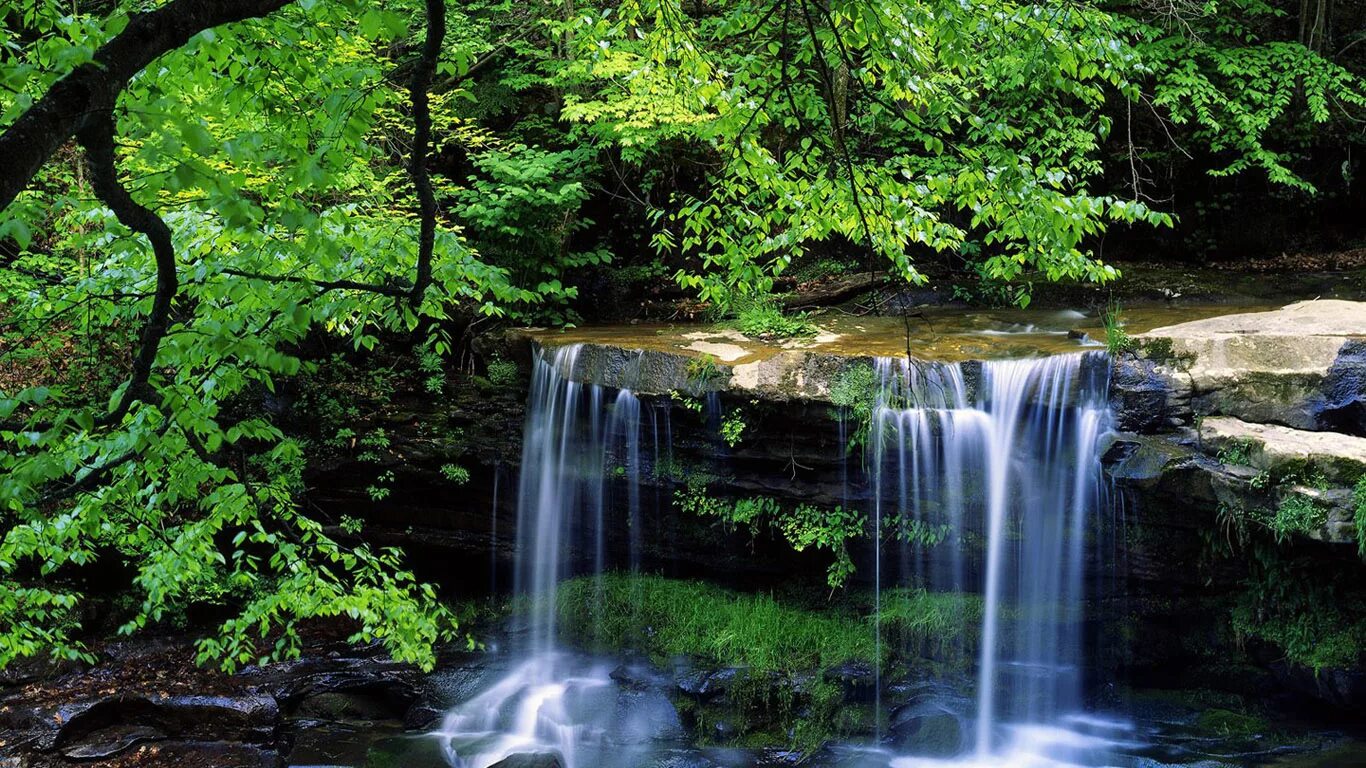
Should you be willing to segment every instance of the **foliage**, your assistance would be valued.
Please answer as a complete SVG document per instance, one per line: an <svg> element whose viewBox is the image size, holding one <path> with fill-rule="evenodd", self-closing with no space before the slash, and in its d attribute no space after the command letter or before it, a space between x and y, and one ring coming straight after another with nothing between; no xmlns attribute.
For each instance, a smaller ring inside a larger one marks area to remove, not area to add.
<svg viewBox="0 0 1366 768"><path fill-rule="evenodd" d="M1124 329L1120 314L1120 305L1112 300L1102 316L1105 333L1105 344L1110 355L1115 356L1121 353L1132 350L1135 346L1135 342Z"/></svg>
<svg viewBox="0 0 1366 768"><path fill-rule="evenodd" d="M1254 572L1233 611L1232 625L1239 638L1259 638L1280 647L1288 660L1318 671L1329 668L1349 668L1359 665L1366 650L1366 594L1362 593L1359 574L1326 570L1312 558L1287 559L1278 555L1265 553L1254 560Z"/></svg>
<svg viewBox="0 0 1366 768"><path fill-rule="evenodd" d="M813 336L820 330L809 321L804 313L788 315L772 300L755 300L746 302L736 310L735 327L748 337L769 340Z"/></svg>
<svg viewBox="0 0 1366 768"><path fill-rule="evenodd" d="M23 254L17 263L6 261L0 295L5 314L3 354L26 350L41 333L59 365L0 393L0 579L9 598L0 605L0 665L31 653L77 654L82 591L69 574L106 556L128 564L144 599L122 631L131 632L208 599L231 616L199 643L199 659L230 669L298 653L297 624L312 617L346 617L356 642L381 641L396 658L431 666L435 644L454 637L455 617L404 567L398 551L335 542L299 505L303 446L286 436L269 404L281 382L315 369L299 352L314 332L360 351L372 351L387 334L421 335L436 356L450 352L441 324L457 315L497 315L533 296L480 259L451 227L437 227L430 290L408 301L419 251L418 197L394 148L408 142L403 90L391 86L390 45L405 45L425 24L414 3L366 11L353 4L298 3L272 16L200 33L128 83L115 112L114 174L136 203L156 211L169 227L177 279L166 298L166 279L144 237L123 224L91 192L88 178L72 159L55 158L3 217ZM118 3L106 22L41 4L3 11L6 57L0 64L0 129L128 19L132 3ZM129 348L151 352L145 383L130 374ZM165 305L165 333L154 330Z"/></svg>
<svg viewBox="0 0 1366 768"><path fill-rule="evenodd" d="M585 577L562 582L557 593L560 625L573 641L600 649L635 649L663 661L679 656L691 656L722 665L747 667L753 672L823 669L852 659L874 660L874 640L862 618L832 610L817 612L783 605L769 595L735 593L701 582L674 580L655 576L608 573L600 577Z"/></svg>
<svg viewBox="0 0 1366 768"><path fill-rule="evenodd" d="M1173 26L1127 21L1150 76L1151 106L1162 110L1173 125L1187 129L1191 139L1225 162L1209 171L1219 177L1256 169L1272 182L1309 193L1315 188L1292 169L1294 139L1278 146L1266 139L1299 120L1301 125L1324 124L1366 107L1366 91L1361 78L1300 42L1267 39L1264 29L1284 12L1265 0L1235 0L1205 13L1194 14Z"/></svg>
<svg viewBox="0 0 1366 768"><path fill-rule="evenodd" d="M827 583L833 590L842 587L855 570L848 551L848 541L864 535L866 519L861 513L841 507L824 508L802 503L789 509L770 497L744 497L733 500L719 498L709 495L704 483L690 481L689 487L675 492L675 502L681 511L700 516L717 518L729 529L748 529L753 536L770 528L779 533L798 552L813 548L827 550L835 557L827 569Z"/></svg>
<svg viewBox="0 0 1366 768"><path fill-rule="evenodd" d="M612 263L612 253L600 247L577 251L572 244L576 236L594 223L578 212L588 197L589 176L593 173L593 150L587 146L555 152L514 142L500 141L496 136L479 135L466 140L478 150L470 157L473 168L468 186L454 190L451 214L465 224L479 252L507 271L519 284L529 286L542 308L519 316L563 323L578 317L559 308L578 296L577 287L567 280L578 269Z"/></svg>

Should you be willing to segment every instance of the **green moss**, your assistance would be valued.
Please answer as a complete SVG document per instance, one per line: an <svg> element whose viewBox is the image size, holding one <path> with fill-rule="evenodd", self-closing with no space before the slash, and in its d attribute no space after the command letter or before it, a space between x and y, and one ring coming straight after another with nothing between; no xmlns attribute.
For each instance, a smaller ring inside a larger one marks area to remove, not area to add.
<svg viewBox="0 0 1366 768"><path fill-rule="evenodd" d="M1196 354L1188 352L1179 354L1175 351L1173 339L1163 337L1143 341L1138 348L1143 357L1158 364L1179 370L1189 370L1196 361Z"/></svg>
<svg viewBox="0 0 1366 768"><path fill-rule="evenodd" d="M1226 738L1245 738L1267 733L1270 729L1270 724L1263 718L1242 712L1217 708L1202 711L1197 721L1197 726L1200 730Z"/></svg>
<svg viewBox="0 0 1366 768"><path fill-rule="evenodd" d="M877 405L879 385L876 373L870 364L856 363L845 368L835 379L831 387L829 396L832 403L841 409L848 416L853 427L849 432L848 451L866 443L873 413Z"/></svg>
<svg viewBox="0 0 1366 768"><path fill-rule="evenodd" d="M932 592L917 588L898 588L883 592L880 616L881 633L888 647L907 656L930 658L956 665L969 664L975 658L984 604L980 595L948 592Z"/></svg>
<svg viewBox="0 0 1366 768"><path fill-rule="evenodd" d="M873 635L861 616L837 609L813 611L782 604L769 595L736 593L703 583L643 575L607 574L599 578L586 577L567 581L560 586L557 607L563 632L570 641L589 648L601 650L633 649L661 661L682 655L725 666L744 667L753 672L789 672L819 670L851 660L874 661L876 649Z"/></svg>

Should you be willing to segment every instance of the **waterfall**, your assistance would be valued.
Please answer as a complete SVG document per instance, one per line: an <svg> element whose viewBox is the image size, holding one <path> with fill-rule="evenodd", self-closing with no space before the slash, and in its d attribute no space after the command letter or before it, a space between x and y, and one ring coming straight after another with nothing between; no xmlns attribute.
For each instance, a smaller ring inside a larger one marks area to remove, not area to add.
<svg viewBox="0 0 1366 768"><path fill-rule="evenodd" d="M558 588L561 580L574 575L600 575L612 567L638 568L645 527L641 494L642 477L658 464L661 429L668 440L669 420L649 409L648 435L641 401L627 389L615 391L574 380L580 347L572 345L534 355L517 499L515 592L528 600L527 638L511 651L520 662L494 685L449 713L435 735L442 741L446 761L457 768L486 768L515 753L556 753L565 768L596 768L607 765L631 766L634 752L623 740L646 728L640 720L658 716L647 710L627 718L611 717L618 707L608 669L562 652L557 645ZM624 562L615 562L610 530L627 530Z"/></svg>
<svg viewBox="0 0 1366 768"><path fill-rule="evenodd" d="M992 361L977 364L916 364L887 358L877 361L880 388L869 437L874 529L880 531L875 562L879 592L884 576L882 550L895 532L901 582L944 593L980 590L981 613L974 748L978 760L988 760L1003 747L1002 732L1055 723L1060 716L1080 710L1083 665L1080 629L1088 526L1105 505L1097 445L1108 423L1108 367L1103 354L1085 353L1033 359ZM980 541L984 552L972 553L972 541Z"/></svg>
<svg viewBox="0 0 1366 768"><path fill-rule="evenodd" d="M955 603L965 625L954 636L960 658L976 654L976 727L967 752L953 761L985 766L1096 764L1082 754L1092 742L1084 731L1109 727L1080 717L1083 665L1080 620L1092 519L1107 506L1097 450L1108 421L1105 355L1089 353L1033 359L951 364L882 359L876 361L876 400L863 439L874 546L874 623L880 645L886 585L922 590ZM564 768L640 768L652 749L639 734L677 727L678 716L667 700L615 685L608 672L616 662L567 652L557 645L557 598L562 579L641 566L648 533L668 500L650 480L673 455L669 412L625 390L580 383L578 345L535 354L518 487L514 591L527 599L526 633L510 643L514 665L482 693L451 710L438 732L446 761L456 768L488 768L512 754L554 752ZM880 766L938 765L945 761L880 752ZM703 419L718 429L722 403L713 395L704 406ZM843 463L840 478L847 504L858 482ZM882 670L877 667L875 722L880 722ZM853 435L853 425L840 418L841 441ZM589 606L587 620L602 622L601 609Z"/></svg>

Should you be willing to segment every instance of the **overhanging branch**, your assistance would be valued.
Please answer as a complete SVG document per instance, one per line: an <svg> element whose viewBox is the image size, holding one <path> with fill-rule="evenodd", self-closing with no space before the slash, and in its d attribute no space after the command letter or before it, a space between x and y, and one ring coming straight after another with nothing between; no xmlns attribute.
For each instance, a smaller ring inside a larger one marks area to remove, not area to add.
<svg viewBox="0 0 1366 768"><path fill-rule="evenodd" d="M157 58L186 44L191 37L206 29L241 20L263 16L289 4L293 0L175 0L153 11L133 15L125 29L96 51L91 62L78 67L57 82L0 136L0 211L8 207L49 157L90 123L112 110L117 98L129 81Z"/></svg>

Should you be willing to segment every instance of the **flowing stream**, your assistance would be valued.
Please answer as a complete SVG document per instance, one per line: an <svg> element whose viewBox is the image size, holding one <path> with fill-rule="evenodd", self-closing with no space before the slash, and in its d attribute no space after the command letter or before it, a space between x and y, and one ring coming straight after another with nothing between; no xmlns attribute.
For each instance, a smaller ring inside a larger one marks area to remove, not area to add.
<svg viewBox="0 0 1366 768"><path fill-rule="evenodd" d="M877 361L878 394L864 444L879 608L884 585L911 586L935 592L980 596L980 616L968 611L979 633L975 708L967 748L953 758L898 754L875 744L853 749L852 765L910 766L951 764L1005 766L1106 765L1110 749L1130 737L1125 724L1085 715L1082 706L1084 651L1080 622L1094 519L1108 508L1096 446L1108 423L1104 356L1093 353L971 364L914 364L889 357ZM679 717L668 703L620 687L608 675L613 663L568 652L557 645L556 606L558 584L569 575L600 574L610 566L608 532L624 524L629 568L639 566L643 530L642 479L659 465L672 440L666 409L647 407L631 392L578 383L571 378L580 348L568 346L536 354L518 491L516 592L530 601L526 629L516 638L518 663L507 676L449 713L438 732L447 762L458 768L488 768L511 754L556 753L566 768L636 768L656 764L661 741L676 737ZM608 520L609 510L625 509L625 520ZM945 542L980 541L975 551Z"/></svg>

